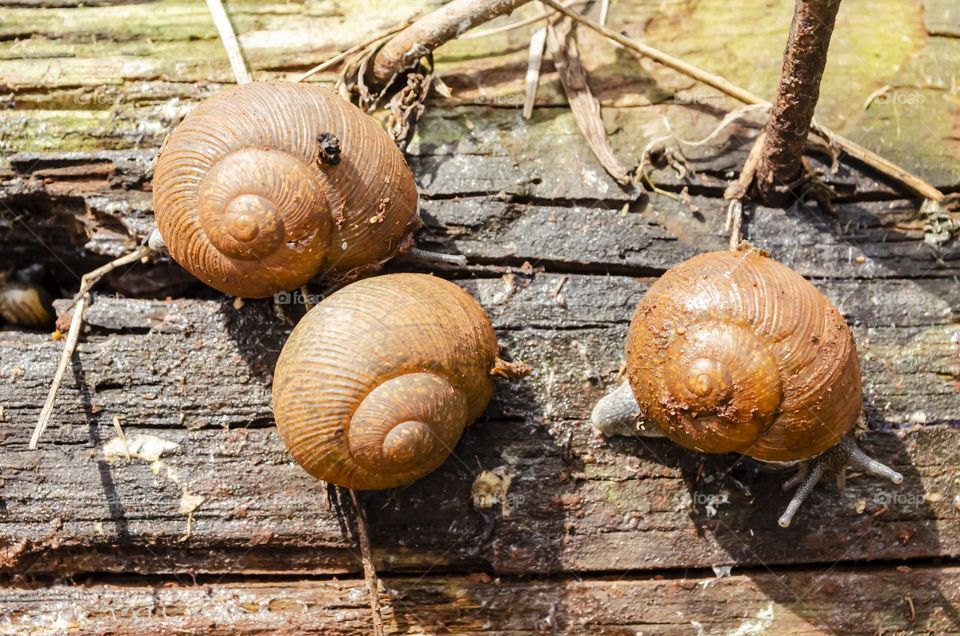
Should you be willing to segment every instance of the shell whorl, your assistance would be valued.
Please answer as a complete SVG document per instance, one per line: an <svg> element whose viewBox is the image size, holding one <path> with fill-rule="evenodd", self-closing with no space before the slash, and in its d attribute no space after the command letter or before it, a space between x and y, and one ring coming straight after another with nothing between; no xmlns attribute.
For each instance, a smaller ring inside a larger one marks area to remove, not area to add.
<svg viewBox="0 0 960 636"><path fill-rule="evenodd" d="M223 90L200 105L184 119L164 144L153 176L154 208L160 234L174 259L213 288L239 296L260 297L301 286L320 271L339 273L385 260L397 252L416 225L416 185L398 149L374 120L328 90L314 86L279 82L256 82ZM342 147L337 162L322 162L318 136L334 137Z"/></svg>
<svg viewBox="0 0 960 636"><path fill-rule="evenodd" d="M388 488L408 484L437 468L452 451L464 428L481 414L492 394L497 345L492 326L479 304L468 294L450 282L420 274L395 274L362 280L345 287L320 303L301 320L283 348L274 377L273 406L280 435L296 460L316 478L354 489Z"/></svg>
<svg viewBox="0 0 960 636"><path fill-rule="evenodd" d="M7 279L4 275L0 274L0 319L10 324L30 328L43 328L52 325L55 320L55 314L52 303L52 299L47 291L40 286Z"/></svg>
<svg viewBox="0 0 960 636"><path fill-rule="evenodd" d="M700 255L671 269L652 286L635 311L627 339L627 360L630 383L644 416L656 422L666 435L682 446L708 452L737 452L766 461L789 461L811 457L836 444L855 424L862 404L859 363L851 332L837 310L815 287L794 271L750 248L736 252L717 252Z"/></svg>

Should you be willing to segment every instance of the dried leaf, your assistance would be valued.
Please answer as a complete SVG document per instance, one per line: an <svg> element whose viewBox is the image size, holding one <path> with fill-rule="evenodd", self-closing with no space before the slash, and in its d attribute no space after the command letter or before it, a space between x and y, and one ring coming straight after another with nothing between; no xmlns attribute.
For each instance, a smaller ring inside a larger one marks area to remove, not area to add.
<svg viewBox="0 0 960 636"><path fill-rule="evenodd" d="M593 95L587 82L587 74L581 63L579 53L573 31L571 19L564 18L550 23L547 32L547 41L571 109L579 127L587 140L595 156L607 172L621 185L629 185L632 180L627 171L616 157L609 143L600 112L599 102Z"/></svg>
<svg viewBox="0 0 960 636"><path fill-rule="evenodd" d="M524 119L530 119L534 108L537 90L539 85L540 75L547 34L547 27L542 27L535 30L532 34L529 49L528 66L525 81L526 82L523 115Z"/></svg>

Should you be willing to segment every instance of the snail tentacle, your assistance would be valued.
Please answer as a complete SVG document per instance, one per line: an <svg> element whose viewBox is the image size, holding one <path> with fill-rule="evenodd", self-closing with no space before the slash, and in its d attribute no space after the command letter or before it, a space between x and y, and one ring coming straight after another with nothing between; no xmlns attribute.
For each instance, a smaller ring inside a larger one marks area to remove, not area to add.
<svg viewBox="0 0 960 636"><path fill-rule="evenodd" d="M848 465L860 469L874 476L886 478L895 484L900 484L904 478L901 474L866 454L857 444L852 434L847 434L840 442L820 455L803 464L796 474L784 483L785 490L799 483L798 489L778 522L782 528L789 527L795 514L808 496L825 475L834 474L841 480Z"/></svg>
<svg viewBox="0 0 960 636"><path fill-rule="evenodd" d="M800 507L822 478L826 471L827 463L815 457L811 462L811 467L809 471L788 505L785 511L778 520L778 524L783 528L789 527L793 518Z"/></svg>
<svg viewBox="0 0 960 636"><path fill-rule="evenodd" d="M868 455L858 447L852 436L847 435L841 443L848 456L849 465L860 469L874 476L888 479L895 484L900 484L903 480L903 475Z"/></svg>

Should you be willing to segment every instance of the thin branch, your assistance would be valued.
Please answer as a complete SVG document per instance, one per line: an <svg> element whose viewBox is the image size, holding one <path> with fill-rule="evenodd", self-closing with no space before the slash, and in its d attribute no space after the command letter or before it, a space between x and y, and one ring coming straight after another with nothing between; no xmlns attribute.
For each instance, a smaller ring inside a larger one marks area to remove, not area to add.
<svg viewBox="0 0 960 636"><path fill-rule="evenodd" d="M600 13L599 20L599 24L606 27L606 24L610 6L610 0L602 0L601 3Z"/></svg>
<svg viewBox="0 0 960 636"><path fill-rule="evenodd" d="M797 0L786 47L775 99L765 130L766 136L757 173L757 185L761 198L769 205L782 205L791 195L792 186L803 178L803 153L819 97L821 80L827 61L829 45L841 0Z"/></svg>
<svg viewBox="0 0 960 636"><path fill-rule="evenodd" d="M405 29L419 17L418 13L403 22L377 34L362 42L336 55L299 76L292 81L299 82L335 66L342 61L364 49L388 37Z"/></svg>
<svg viewBox="0 0 960 636"><path fill-rule="evenodd" d="M239 44L221 0L207 0L207 4L225 49L238 85L252 82L252 78L246 66Z"/></svg>
<svg viewBox="0 0 960 636"><path fill-rule="evenodd" d="M507 32L525 27L540 22L548 17L550 14L541 7L539 14L505 25L485 30L468 33L459 38L464 40L485 38L490 36ZM584 4L586 0L568 0L562 5L569 7L579 4Z"/></svg>
<svg viewBox="0 0 960 636"><path fill-rule="evenodd" d="M474 26L491 20L496 17L510 13L516 8L525 4L531 0L453 0L421 18L387 42L376 54L371 62L367 82L372 88L380 89L386 86L397 74L410 67L420 58L445 43L457 37Z"/></svg>
<svg viewBox="0 0 960 636"><path fill-rule="evenodd" d="M565 7L555 0L538 0L543 4L547 5L559 12L570 17L628 49L645 56L661 64L710 86L744 103L771 106L769 102L734 84L722 77L708 72L652 47L613 31ZM928 199L938 201L943 199L944 195L932 185L862 146L820 125L814 120L812 130L834 145L860 161L904 185L907 189Z"/></svg>
<svg viewBox="0 0 960 636"><path fill-rule="evenodd" d="M379 590L378 579L374 564L365 512L361 506L355 491L349 489L351 500L355 512L365 581L368 588L370 606L372 613L373 624L375 636L383 636L385 632L379 599Z"/></svg>
<svg viewBox="0 0 960 636"><path fill-rule="evenodd" d="M762 154L762 150L765 144L765 133L761 133L755 141L745 162L738 180L730 184L724 192L724 198L730 200L727 211L727 217L724 230L729 233L729 246L731 250L736 250L742 239L743 200L753 182Z"/></svg>
<svg viewBox="0 0 960 636"><path fill-rule="evenodd" d="M56 396L70 361L78 343L84 310L89 299L88 291L104 276L118 268L138 261L148 255L152 250L145 245L86 274L81 277L81 290L75 297L72 304L73 314L62 354L52 383L29 444L29 449L35 450L39 440L51 420Z"/></svg>

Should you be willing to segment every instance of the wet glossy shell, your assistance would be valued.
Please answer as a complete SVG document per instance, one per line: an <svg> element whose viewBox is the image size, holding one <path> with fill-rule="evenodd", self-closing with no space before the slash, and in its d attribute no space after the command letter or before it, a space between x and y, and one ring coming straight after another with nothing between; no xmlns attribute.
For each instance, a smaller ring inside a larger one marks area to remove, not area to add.
<svg viewBox="0 0 960 636"><path fill-rule="evenodd" d="M10 324L30 328L43 328L53 326L55 316L50 295L42 288L36 285L7 280L0 277L0 318Z"/></svg>
<svg viewBox="0 0 960 636"><path fill-rule="evenodd" d="M767 461L789 461L812 457L837 443L855 425L862 403L859 362L852 335L842 316L823 294L797 273L752 249L702 254L669 270L652 286L637 307L630 326L626 350L630 383L644 418L655 421L668 437L685 447L711 453L736 452Z"/></svg>
<svg viewBox="0 0 960 636"><path fill-rule="evenodd" d="M297 288L319 273L341 273L384 261L394 255L417 225L417 188L401 153L376 121L330 91L312 85L276 82L256 82L222 90L192 111L168 138L157 162L153 181L155 217L167 248L177 262L211 287L237 296L260 297ZM329 132L339 140L341 151L336 165L321 161L317 135Z"/></svg>
<svg viewBox="0 0 960 636"><path fill-rule="evenodd" d="M294 329L279 358L273 383L273 407L280 435L296 460L315 478L353 489L380 489L408 484L437 468L453 450L464 428L483 412L492 394L497 342L489 319L473 297L449 281L419 274L395 274L362 280L340 290L311 310Z"/></svg>

